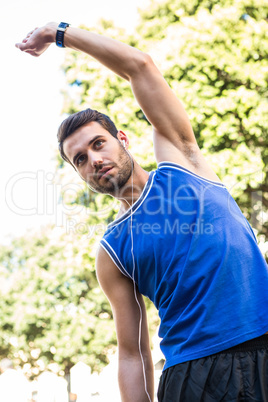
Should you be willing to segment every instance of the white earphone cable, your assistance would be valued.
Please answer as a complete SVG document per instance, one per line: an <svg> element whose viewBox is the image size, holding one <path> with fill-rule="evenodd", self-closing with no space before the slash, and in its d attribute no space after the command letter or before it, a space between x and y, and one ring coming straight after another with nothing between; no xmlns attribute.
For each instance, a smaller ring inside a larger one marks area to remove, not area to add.
<svg viewBox="0 0 268 402"><path fill-rule="evenodd" d="M126 149L125 149L131 161L132 167L132 197L131 206L129 203L126 199L122 198L130 207L130 213L131 211L130 220L130 225L131 243L132 265L133 263L132 270L132 277L134 292L135 300L139 308L140 317L139 322L139 332L138 339L139 353L141 358L143 374L145 388L145 392L148 398L149 402L153 402L152 401L147 388L147 383L145 365L142 353L141 346L142 321L143 320L142 309L137 296L136 283L134 277L136 265L135 264L134 249L133 226L133 209L132 209L134 201L133 189L134 187L134 181L133 177L134 173L134 163L131 157Z"/></svg>
<svg viewBox="0 0 268 402"><path fill-rule="evenodd" d="M136 283L134 278L136 265L135 266L134 248L133 225L133 218L134 188L134 181L133 177L134 173L134 163L132 158L128 151L125 147L125 140L123 144L124 149L130 159L132 167L131 174L131 183L132 187L131 194L131 204L124 198L117 198L125 201L129 205L130 209L130 226L131 244L132 266L132 279L134 292L135 300L138 306L140 315L139 323L138 344L139 348L139 352L141 359L143 375L144 380L145 392L148 398L149 402L153 402L152 401L147 388L147 383L145 365L141 347L142 322L143 318L142 309L140 303L138 299L136 287ZM97 192L91 186L87 183L88 186L91 190Z"/></svg>

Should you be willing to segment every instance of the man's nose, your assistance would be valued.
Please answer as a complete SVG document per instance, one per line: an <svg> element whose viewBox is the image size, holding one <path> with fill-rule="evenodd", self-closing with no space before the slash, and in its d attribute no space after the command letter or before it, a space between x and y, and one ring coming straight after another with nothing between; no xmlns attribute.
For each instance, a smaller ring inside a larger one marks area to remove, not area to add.
<svg viewBox="0 0 268 402"><path fill-rule="evenodd" d="M98 167L98 166L103 164L103 159L100 153L98 152L91 152L89 156L89 159L91 162L92 167L94 168Z"/></svg>

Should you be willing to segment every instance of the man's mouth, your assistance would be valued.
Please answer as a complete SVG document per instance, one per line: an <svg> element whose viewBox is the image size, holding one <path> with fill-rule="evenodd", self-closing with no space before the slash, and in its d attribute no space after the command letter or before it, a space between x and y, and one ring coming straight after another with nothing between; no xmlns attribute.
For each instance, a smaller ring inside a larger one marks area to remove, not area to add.
<svg viewBox="0 0 268 402"><path fill-rule="evenodd" d="M113 168L114 167L106 167L108 166L104 167L97 173L98 182L101 178L104 178L109 175L109 174Z"/></svg>

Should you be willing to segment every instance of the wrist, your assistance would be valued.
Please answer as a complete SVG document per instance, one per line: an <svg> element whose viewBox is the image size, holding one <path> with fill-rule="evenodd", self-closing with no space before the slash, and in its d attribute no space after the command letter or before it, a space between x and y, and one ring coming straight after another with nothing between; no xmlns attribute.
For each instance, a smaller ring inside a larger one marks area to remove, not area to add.
<svg viewBox="0 0 268 402"><path fill-rule="evenodd" d="M56 42L56 37L57 29L59 24L56 22L50 22L45 25L45 33L48 42L52 43Z"/></svg>

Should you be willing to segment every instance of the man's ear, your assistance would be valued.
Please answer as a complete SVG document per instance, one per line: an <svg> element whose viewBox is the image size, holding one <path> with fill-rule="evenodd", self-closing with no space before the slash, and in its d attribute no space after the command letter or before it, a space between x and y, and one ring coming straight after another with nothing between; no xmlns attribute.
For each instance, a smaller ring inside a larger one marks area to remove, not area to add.
<svg viewBox="0 0 268 402"><path fill-rule="evenodd" d="M117 134L118 141L119 140L122 144L122 146L126 149L128 149L129 145L129 140L126 134L121 130L119 130Z"/></svg>

